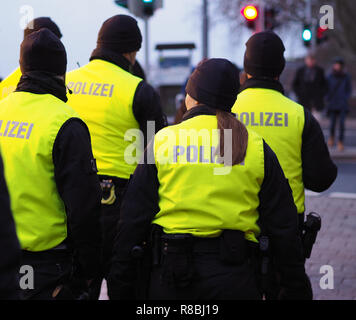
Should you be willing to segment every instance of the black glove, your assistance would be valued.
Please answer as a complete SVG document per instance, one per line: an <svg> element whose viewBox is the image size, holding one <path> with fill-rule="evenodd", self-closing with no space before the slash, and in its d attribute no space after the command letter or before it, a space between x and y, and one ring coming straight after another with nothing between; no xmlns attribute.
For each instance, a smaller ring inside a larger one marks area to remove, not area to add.
<svg viewBox="0 0 356 320"><path fill-rule="evenodd" d="M313 296L312 287L308 276L304 273L305 274L300 277L294 281L294 282L287 286L282 286L278 296L278 300L312 300Z"/></svg>
<svg viewBox="0 0 356 320"><path fill-rule="evenodd" d="M108 295L111 300L136 300L135 279L136 279L135 274L135 269L136 271L135 265L131 262L121 262L119 263L113 263L107 280L107 285Z"/></svg>
<svg viewBox="0 0 356 320"><path fill-rule="evenodd" d="M62 285L58 286L55 290L53 294L53 297L57 300L89 300L89 294L88 281L80 279L71 279L70 281Z"/></svg>

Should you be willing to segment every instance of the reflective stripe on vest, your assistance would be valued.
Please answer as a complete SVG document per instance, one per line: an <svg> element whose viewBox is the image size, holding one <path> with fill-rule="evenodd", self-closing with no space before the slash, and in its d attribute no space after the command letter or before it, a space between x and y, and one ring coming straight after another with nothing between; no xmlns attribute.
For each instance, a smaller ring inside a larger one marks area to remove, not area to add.
<svg viewBox="0 0 356 320"><path fill-rule="evenodd" d="M125 141L124 137L128 129L139 129L139 125L134 116L132 107L135 94L138 84L143 80L134 76L113 64L102 60L93 60L88 64L67 74L67 85L74 93L68 96L69 100L68 102L79 114L88 126L91 136L94 156L97 160L98 174L103 175L115 176L121 178L128 179L135 169L138 163L128 163L124 153L128 146L135 141ZM137 143L143 143L143 141L137 141Z"/></svg>
<svg viewBox="0 0 356 320"><path fill-rule="evenodd" d="M302 142L302 135L304 127L304 111L302 106L287 98L279 92L271 89L254 88L250 88L243 91L238 95L237 100L232 110L243 123L261 135L276 154L287 179L293 192L294 201L297 207L298 213L303 213L305 209L304 204L305 198L302 171L302 160L301 156Z"/></svg>
<svg viewBox="0 0 356 320"><path fill-rule="evenodd" d="M159 212L154 218L153 223L161 225L166 233L188 233L201 237L216 237L225 229L240 230L244 232L247 239L255 242L260 230L257 224L259 200L258 194L264 177L264 161L263 140L254 132L249 132L249 139L246 157L243 163L229 168L230 172L226 174L217 174L216 169L226 169L223 164L219 164L214 156L219 140L216 116L202 115L186 120L180 124L162 129L156 134L154 142L154 151L159 183Z"/></svg>
<svg viewBox="0 0 356 320"><path fill-rule="evenodd" d="M10 74L10 75L0 82L0 100L6 97L15 90L20 79L22 74L19 66L15 71Z"/></svg>
<svg viewBox="0 0 356 320"><path fill-rule="evenodd" d="M50 249L61 243L67 236L66 214L63 202L58 193L54 177L54 166L52 158L52 152L55 139L62 125L69 119L78 116L70 107L60 100L49 94L35 94L24 92L14 92L0 102L0 145L4 161L5 175L9 190L12 210L16 224L16 228L22 249L30 251L42 251Z"/></svg>

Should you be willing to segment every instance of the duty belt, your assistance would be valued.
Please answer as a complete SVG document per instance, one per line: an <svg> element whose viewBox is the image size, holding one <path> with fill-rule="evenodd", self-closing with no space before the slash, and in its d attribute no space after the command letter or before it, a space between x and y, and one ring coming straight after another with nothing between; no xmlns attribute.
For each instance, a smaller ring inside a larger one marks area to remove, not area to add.
<svg viewBox="0 0 356 320"><path fill-rule="evenodd" d="M162 249L164 253L176 253L181 251L185 247L190 247L191 252L200 253L216 253L220 252L220 237L214 238L200 238L189 235L183 234L162 234L161 239Z"/></svg>

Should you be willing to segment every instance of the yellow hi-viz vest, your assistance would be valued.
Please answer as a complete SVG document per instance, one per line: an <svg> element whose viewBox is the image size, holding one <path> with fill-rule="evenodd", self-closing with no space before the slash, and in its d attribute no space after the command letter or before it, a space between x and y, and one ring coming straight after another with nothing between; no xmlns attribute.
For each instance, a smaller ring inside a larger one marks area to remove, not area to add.
<svg viewBox="0 0 356 320"><path fill-rule="evenodd" d="M57 134L64 123L69 119L78 116L68 105L50 94L34 94L26 92L14 92L0 102L0 145L4 161L5 177L8 185L11 202L11 206L15 221L18 235L22 249L30 251L42 251L50 249L61 243L67 236L67 228L65 206L58 193L54 177L54 166L52 156L53 147Z"/></svg>
<svg viewBox="0 0 356 320"><path fill-rule="evenodd" d="M199 237L218 237L224 229L244 231L246 239L257 242L256 238L260 232L257 222L259 215L257 209L259 205L259 199L258 195L264 178L264 157L263 140L255 133L249 130L248 146L245 160L242 164L226 167L232 170L223 174L214 171L225 167L222 163L216 163L215 150L218 146L219 136L216 116L202 115L187 120L177 125L165 128L156 134L154 142L154 151L159 183L159 211L152 222L163 227L166 233L189 233Z"/></svg>
<svg viewBox="0 0 356 320"><path fill-rule="evenodd" d="M19 66L15 71L13 71L10 75L0 82L0 100L5 98L6 97L15 90L20 79L22 75L20 68Z"/></svg>
<svg viewBox="0 0 356 320"><path fill-rule="evenodd" d="M128 179L135 169L138 163L129 163L125 158L125 151L135 140L124 141L125 133L130 129L139 129L139 125L134 116L132 107L135 93L138 85L142 80L117 66L109 62L103 60L95 59L86 65L67 74L67 85L74 93L68 96L69 100L68 102L79 114L88 126L92 138L93 154L97 161L98 171L99 175L115 176L121 178ZM142 146L143 141L136 141L137 144ZM141 155L136 154L137 158Z"/></svg>
<svg viewBox="0 0 356 320"><path fill-rule="evenodd" d="M295 204L299 213L304 213L305 208L304 205L305 197L302 170L302 160L301 156L302 144L302 137L304 126L304 110L302 106L289 99L279 92L275 90L260 88L249 88L244 90L238 95L237 100L232 110L243 123L262 136L276 154L283 170L292 190Z"/></svg>

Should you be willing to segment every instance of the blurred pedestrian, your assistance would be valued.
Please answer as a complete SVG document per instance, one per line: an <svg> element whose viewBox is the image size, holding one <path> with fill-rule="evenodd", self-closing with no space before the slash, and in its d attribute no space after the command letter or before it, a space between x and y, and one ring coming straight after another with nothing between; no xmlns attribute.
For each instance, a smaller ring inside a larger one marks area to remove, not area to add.
<svg viewBox="0 0 356 320"><path fill-rule="evenodd" d="M24 31L24 39L28 35L43 28L46 28L50 30L59 38L63 37L62 36L61 32L58 26L48 17L38 17L28 23L28 24ZM21 76L21 71L19 66L18 68L2 81L0 79L0 100L4 98L14 91L19 81Z"/></svg>
<svg viewBox="0 0 356 320"><path fill-rule="evenodd" d="M258 240L262 229L271 241L271 255L275 260L280 272L280 284L279 299L312 299L311 286L304 269L301 243L297 233L296 209L290 188L274 153L259 135L248 129L230 113L240 86L238 69L226 59L210 59L200 64L190 77L186 89L186 105L188 110L180 124L162 129L156 136L146 152L147 158L154 157L153 163L139 164L134 173L123 201L121 218L115 243L113 263L108 283L108 295L114 299L143 299L136 294L147 288L148 299L161 300L257 300L262 298L259 279L258 250ZM139 262L132 252L149 240L146 252L149 258L146 266L137 268ZM226 156L224 161L218 161L219 147L231 150L231 157ZM232 132L232 140L225 139L224 132ZM148 273L150 277L149 289L143 275ZM189 131L189 139L184 135ZM227 171L218 173L216 169Z"/></svg>
<svg viewBox="0 0 356 320"><path fill-rule="evenodd" d="M306 108L313 113L317 120L320 121L321 117L321 113L324 108L324 97L327 91L327 82L325 77L323 68L317 65L316 57L312 54L308 54L305 59L305 65L298 69L295 76L293 83L293 89L297 96L298 102Z"/></svg>
<svg viewBox="0 0 356 320"><path fill-rule="evenodd" d="M88 125L92 139L94 156L97 160L99 177L103 191L101 214L101 224L103 232L103 259L104 265L100 277L94 281L91 287L91 299L98 299L102 281L106 276L110 266L113 242L120 213L121 198L131 174L136 168L140 153L135 153L136 160L128 161L125 152L132 143L126 136L127 132L140 131L143 138L138 138L135 144L144 148L150 138L148 129L152 135L166 125L166 119L161 108L160 97L149 84L131 73L136 61L136 55L142 44L142 35L135 19L126 15L116 15L106 20L98 33L97 46L92 53L88 64L67 74L67 85L74 92L69 97L69 103L79 114ZM147 127L150 120L155 128Z"/></svg>
<svg viewBox="0 0 356 320"><path fill-rule="evenodd" d="M15 225L10 206L10 201L7 187L4 175L3 164L1 156L0 157L0 231L0 250L1 254L0 265L0 300L16 300L20 298L19 289L19 276L18 272L20 268L20 260L21 254L20 247L15 228Z"/></svg>
<svg viewBox="0 0 356 320"><path fill-rule="evenodd" d="M99 273L101 240L99 222L101 190L92 153L88 128L73 109L67 105L65 78L67 59L65 48L59 38L47 28L43 28L25 37L21 45L20 54L20 66L22 75L15 91L0 102L0 145L4 162L5 173L11 200L11 205L22 250L21 264L32 267L27 276L32 279L30 287L21 288L23 298L37 300L68 299L82 299L88 295L88 284Z"/></svg>
<svg viewBox="0 0 356 320"><path fill-rule="evenodd" d="M335 143L335 131L337 122L339 122L339 133L337 147L339 151L344 151L344 143L345 121L347 114L349 111L349 105L348 101L351 96L352 90L352 84L351 77L345 70L345 61L341 58L336 58L334 61L331 73L327 77L329 88L326 98L327 113L330 118L330 133L328 141L328 144L331 148Z"/></svg>

